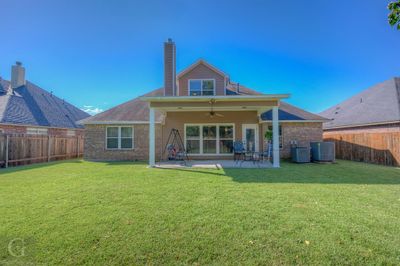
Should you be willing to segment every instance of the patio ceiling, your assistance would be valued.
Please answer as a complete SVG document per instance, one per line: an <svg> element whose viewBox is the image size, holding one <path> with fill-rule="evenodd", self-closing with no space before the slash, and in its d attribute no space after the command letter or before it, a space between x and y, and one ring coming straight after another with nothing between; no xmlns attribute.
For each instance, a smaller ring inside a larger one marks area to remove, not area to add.
<svg viewBox="0 0 400 266"><path fill-rule="evenodd" d="M142 100L149 102L149 107L164 111L207 111L211 108L211 102L214 110L223 111L253 111L264 112L271 109L273 107L279 106L280 99L289 97L286 94L284 95L268 95L246 96L217 96L209 97L211 96L187 97L141 97Z"/></svg>

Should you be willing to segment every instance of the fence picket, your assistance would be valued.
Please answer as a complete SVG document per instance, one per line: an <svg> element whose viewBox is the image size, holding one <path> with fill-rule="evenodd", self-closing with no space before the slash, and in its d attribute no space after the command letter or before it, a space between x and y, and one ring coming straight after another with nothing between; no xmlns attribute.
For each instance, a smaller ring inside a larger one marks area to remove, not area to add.
<svg viewBox="0 0 400 266"><path fill-rule="evenodd" d="M82 145L84 140L82 136L42 136L22 134L0 134L0 158L0 164L6 167L11 166L21 165L42 162L49 162L53 160L60 160L74 158L80 158L83 154Z"/></svg>
<svg viewBox="0 0 400 266"><path fill-rule="evenodd" d="M336 149L336 157L339 159L344 159L393 166L400 166L400 132L381 132L359 133L346 133L324 132L324 140L329 141L334 141Z"/></svg>

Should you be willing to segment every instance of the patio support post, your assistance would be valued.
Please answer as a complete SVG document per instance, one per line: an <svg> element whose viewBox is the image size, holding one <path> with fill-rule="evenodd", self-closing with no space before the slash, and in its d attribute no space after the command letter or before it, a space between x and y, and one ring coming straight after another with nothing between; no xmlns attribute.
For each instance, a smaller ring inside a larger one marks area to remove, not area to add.
<svg viewBox="0 0 400 266"><path fill-rule="evenodd" d="M280 167L280 163L279 138L279 124L278 107L273 107L272 112L272 120L273 140L273 166L274 168L278 168Z"/></svg>
<svg viewBox="0 0 400 266"><path fill-rule="evenodd" d="M149 165L150 167L154 167L155 165L155 113L154 108L150 108L149 117Z"/></svg>

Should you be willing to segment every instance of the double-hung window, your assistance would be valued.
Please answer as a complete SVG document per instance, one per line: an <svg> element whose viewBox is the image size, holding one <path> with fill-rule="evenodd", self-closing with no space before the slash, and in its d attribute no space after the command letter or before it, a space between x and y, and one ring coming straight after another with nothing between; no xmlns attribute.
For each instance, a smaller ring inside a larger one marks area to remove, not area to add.
<svg viewBox="0 0 400 266"><path fill-rule="evenodd" d="M48 133L48 129L46 128L41 128L31 127L26 129L26 133L30 135L47 135Z"/></svg>
<svg viewBox="0 0 400 266"><path fill-rule="evenodd" d="M194 80L189 80L189 95L192 96L211 96L215 94L215 80L211 79L192 79Z"/></svg>
<svg viewBox="0 0 400 266"><path fill-rule="evenodd" d="M208 155L221 154L232 154L233 150L234 132L234 124L195 124L193 125L185 125L185 140L186 149L189 154L204 154Z"/></svg>
<svg viewBox="0 0 400 266"><path fill-rule="evenodd" d="M106 148L109 149L133 149L133 127L115 126L116 127L112 126L113 127L107 127L106 132Z"/></svg>

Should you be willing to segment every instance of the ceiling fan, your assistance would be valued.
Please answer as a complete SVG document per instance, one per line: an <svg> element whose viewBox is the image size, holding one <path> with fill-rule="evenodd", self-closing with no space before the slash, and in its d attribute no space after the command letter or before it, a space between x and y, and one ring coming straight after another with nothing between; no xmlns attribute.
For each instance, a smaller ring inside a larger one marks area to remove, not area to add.
<svg viewBox="0 0 400 266"><path fill-rule="evenodd" d="M206 116L209 116L210 118L219 117L224 117L224 115L220 114L215 112L213 108L215 103L215 99L211 99L209 102L211 106L211 108L210 112L206 113Z"/></svg>

